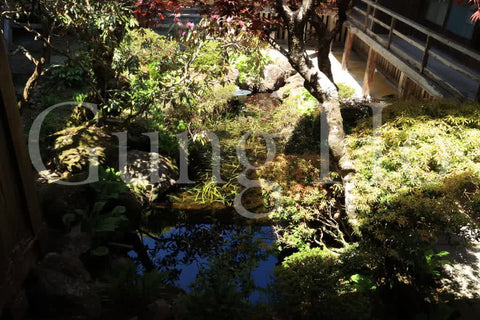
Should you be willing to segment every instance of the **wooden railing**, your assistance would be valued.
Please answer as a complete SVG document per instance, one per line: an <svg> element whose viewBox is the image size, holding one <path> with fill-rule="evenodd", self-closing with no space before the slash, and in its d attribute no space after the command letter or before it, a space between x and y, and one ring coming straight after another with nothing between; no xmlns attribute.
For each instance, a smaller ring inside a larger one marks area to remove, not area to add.
<svg viewBox="0 0 480 320"><path fill-rule="evenodd" d="M353 11L358 14L351 14L349 20L357 27L381 44L388 50L391 50L393 37L396 36L423 52L420 62L402 51L395 52L399 57L411 64L421 73L435 81L452 93L457 96L462 96L461 92L443 79L429 67L428 69L429 58L433 57L439 61L448 68L456 71L476 82L480 84L480 78L478 74L462 65L451 61L447 56L431 49L435 41L446 46L460 55L466 56L473 60L477 65L480 65L480 54L469 49L463 45L425 27L371 0L361 0L366 6L366 10L354 6ZM415 31L417 38L423 38L423 43L401 32L397 27L402 23ZM380 26L387 31L386 37L382 37L374 31L376 25ZM381 12L386 17L383 21L377 18L377 12ZM477 98L479 97L480 91L480 85L477 91ZM360 16L360 20L356 18Z"/></svg>

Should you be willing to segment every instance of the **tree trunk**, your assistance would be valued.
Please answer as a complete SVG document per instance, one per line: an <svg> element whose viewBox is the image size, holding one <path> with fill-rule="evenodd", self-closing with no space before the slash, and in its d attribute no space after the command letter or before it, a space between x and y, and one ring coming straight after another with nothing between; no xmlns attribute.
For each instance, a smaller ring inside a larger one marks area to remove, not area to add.
<svg viewBox="0 0 480 320"><path fill-rule="evenodd" d="M289 49L287 57L292 66L305 80L305 87L322 105L322 111L325 114L328 126L328 141L332 156L337 164L342 177L344 177L350 172L354 170L353 165L348 157L344 141L345 136L343 127L343 123L338 96L338 91L336 86L333 82L329 58L331 38L317 34L317 48L322 49L318 54L317 59L321 64L321 68L328 71L325 73L320 71L319 67L316 67L305 51L305 33L306 13L303 17L303 20L299 20L299 10L289 16L282 8L280 14L283 15L288 27L288 47Z"/></svg>
<svg viewBox="0 0 480 320"><path fill-rule="evenodd" d="M113 52L109 52L107 48L92 48L97 56L94 62L92 67L98 93L98 97L101 102L106 102L108 99L108 92L116 87L115 84L115 73L112 67L113 59Z"/></svg>
<svg viewBox="0 0 480 320"><path fill-rule="evenodd" d="M292 66L305 80L305 87L322 105L322 111L325 116L328 127L328 143L331 154L341 176L345 190L345 211L352 226L357 228L357 221L355 211L355 200L353 194L353 179L354 166L346 152L345 136L337 88L333 81L329 56L331 44L336 34L341 29L346 17L345 12L348 6L349 0L338 1L339 17L334 30L328 30L321 20L311 0L303 0L301 6L293 12L288 5L288 0L276 0L276 10L288 30L288 50L286 56ZM315 66L307 54L305 49L305 25L308 20L313 25L316 31L318 66Z"/></svg>
<svg viewBox="0 0 480 320"><path fill-rule="evenodd" d="M340 170L342 177L353 170L353 164L349 161L345 146L344 140L345 136L343 126L343 120L340 109L337 89L334 83L330 80L328 76L323 73L317 68L313 67L312 61L305 55L297 53L292 55L292 59L289 59L291 64L305 80L305 87L322 105L322 110L325 114L328 126L328 142L332 155Z"/></svg>
<svg viewBox="0 0 480 320"><path fill-rule="evenodd" d="M318 40L317 51L317 58L318 66L319 70L327 76L332 83L333 83L333 76L331 68L331 64L329 56L330 54L331 43L326 43L319 41Z"/></svg>
<svg viewBox="0 0 480 320"><path fill-rule="evenodd" d="M41 58L35 62L35 67L34 71L27 81L24 88L22 95L22 98L20 102L20 106L19 107L21 113L28 104L30 100L32 92L36 85L38 81L38 79L42 71L45 64L45 57L43 53Z"/></svg>
<svg viewBox="0 0 480 320"><path fill-rule="evenodd" d="M26 57L35 65L35 69L25 84L21 99L19 105L20 112L22 112L29 102L31 98L32 91L36 86L38 82L40 76L44 68L50 53L49 49L50 37L50 32L45 36L46 39L43 43L42 52L40 58L37 59L29 52L26 49L22 48Z"/></svg>

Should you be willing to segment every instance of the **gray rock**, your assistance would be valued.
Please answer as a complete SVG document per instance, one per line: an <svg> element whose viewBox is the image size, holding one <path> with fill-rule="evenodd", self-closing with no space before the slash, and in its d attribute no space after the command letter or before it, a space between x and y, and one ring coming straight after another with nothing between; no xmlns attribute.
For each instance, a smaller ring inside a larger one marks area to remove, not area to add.
<svg viewBox="0 0 480 320"><path fill-rule="evenodd" d="M88 319L95 319L99 317L101 313L101 309L100 298L94 289L90 284L91 279L89 274L85 269L81 261L75 257L63 255L56 253L48 253L32 273L33 283L30 291L34 296L30 300L36 302L35 310L42 314L59 316L60 315L68 316L69 318Z"/></svg>
<svg viewBox="0 0 480 320"><path fill-rule="evenodd" d="M46 255L37 267L37 271L42 272L46 270L62 273L63 275L87 282L91 280L90 275L85 269L81 260L75 257L54 252L51 252ZM53 288L55 290L62 288Z"/></svg>
<svg viewBox="0 0 480 320"><path fill-rule="evenodd" d="M224 77L224 81L227 83L236 83L240 75L240 73L238 69L235 66L231 66L228 71L228 72Z"/></svg>
<svg viewBox="0 0 480 320"><path fill-rule="evenodd" d="M285 84L286 73L281 67L277 65L272 64L264 67L263 73L262 75L262 79L259 86L259 92L269 92L277 90Z"/></svg>
<svg viewBox="0 0 480 320"><path fill-rule="evenodd" d="M271 98L276 99L280 99L280 97L278 95L278 91L274 91L271 95L270 94Z"/></svg>
<svg viewBox="0 0 480 320"><path fill-rule="evenodd" d="M439 251L446 251L450 253L445 259L450 261L451 264L447 264L442 267L445 275L441 280L441 283L444 290L454 295L456 299L480 299L480 243L470 243L466 245L439 245L435 247Z"/></svg>
<svg viewBox="0 0 480 320"><path fill-rule="evenodd" d="M61 250L62 254L79 258L83 254L87 252L91 247L91 236L85 232L81 232L81 228L80 223L74 227L72 229L68 234L64 235L61 239Z"/></svg>
<svg viewBox="0 0 480 320"><path fill-rule="evenodd" d="M145 196L149 197L152 194L163 194L176 182L173 178L176 174L177 169L171 161L166 157L154 152L147 152L136 150L128 151L127 160L127 166L124 166L120 171L132 185L141 189L146 192Z"/></svg>
<svg viewBox="0 0 480 320"><path fill-rule="evenodd" d="M78 126L69 128L59 131L54 134L55 140L53 149L55 166L58 171L67 172L73 174L85 172L88 170L90 155L92 151L97 155L99 164L104 164L109 153L112 152L112 139L110 134L97 127ZM84 178L80 175L78 179Z"/></svg>
<svg viewBox="0 0 480 320"><path fill-rule="evenodd" d="M272 64L274 64L278 66L284 71L287 78L292 76L296 73L297 73L288 60L285 56L278 51L274 49L267 49L266 52L273 62Z"/></svg>
<svg viewBox="0 0 480 320"><path fill-rule="evenodd" d="M171 318L173 314L172 315L171 305L164 299L159 299L147 306L147 309L143 318L149 320L164 320L169 319Z"/></svg>
<svg viewBox="0 0 480 320"><path fill-rule="evenodd" d="M287 58L274 49L273 51L275 52L269 51L269 55L272 57L273 63L274 64L280 67L285 73L286 78L290 77L296 74L296 70L292 67Z"/></svg>
<svg viewBox="0 0 480 320"><path fill-rule="evenodd" d="M284 99L288 97L290 93L299 88L303 88L304 86L304 81L303 77L298 74L296 74L286 79L285 84L285 85L273 93L276 97L280 99Z"/></svg>

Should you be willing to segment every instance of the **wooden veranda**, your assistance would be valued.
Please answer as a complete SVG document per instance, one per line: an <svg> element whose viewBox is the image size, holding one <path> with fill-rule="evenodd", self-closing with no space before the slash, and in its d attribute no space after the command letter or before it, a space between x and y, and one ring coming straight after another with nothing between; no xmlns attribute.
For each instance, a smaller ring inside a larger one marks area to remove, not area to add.
<svg viewBox="0 0 480 320"><path fill-rule="evenodd" d="M369 94L371 81L377 68L398 86L399 96L405 98L412 97L427 99L443 97L452 97L462 100L478 100L480 96L480 70L475 70L480 64L480 54L470 49L391 10L370 0L362 0L363 6L356 6L351 10L347 24L348 30L342 64L344 68L348 68L350 52L354 46L359 50L368 52L368 58L363 87L365 96Z"/></svg>

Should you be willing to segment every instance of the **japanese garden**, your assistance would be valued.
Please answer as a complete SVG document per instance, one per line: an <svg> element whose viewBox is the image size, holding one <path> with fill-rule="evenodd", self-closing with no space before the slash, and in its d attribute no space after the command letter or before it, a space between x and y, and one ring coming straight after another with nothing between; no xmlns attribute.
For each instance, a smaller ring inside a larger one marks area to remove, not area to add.
<svg viewBox="0 0 480 320"><path fill-rule="evenodd" d="M479 1L305 0L7 0L2 3L0 51L1 120L0 213L0 319L123 319L127 320L208 319L480 319L480 5Z"/></svg>

